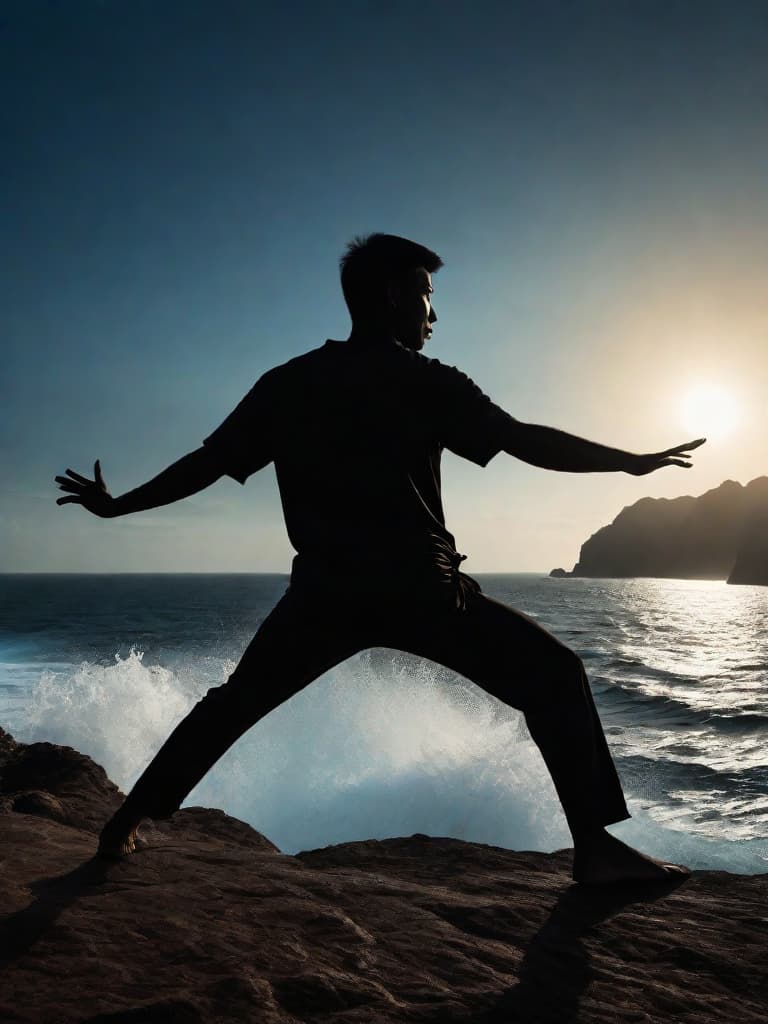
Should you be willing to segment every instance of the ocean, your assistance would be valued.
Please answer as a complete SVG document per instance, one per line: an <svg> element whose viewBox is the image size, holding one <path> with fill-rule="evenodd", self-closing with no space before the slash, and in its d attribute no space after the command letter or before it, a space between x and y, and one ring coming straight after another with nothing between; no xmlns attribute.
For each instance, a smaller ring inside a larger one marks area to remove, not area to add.
<svg viewBox="0 0 768 1024"><path fill-rule="evenodd" d="M551 579L541 574L479 574L484 591L534 617L583 657L633 818L609 830L648 853L702 867L749 873L768 871L768 589L707 581ZM191 793L186 805L216 806L252 825L287 853L355 840L426 833L510 848L549 851L570 845L569 833L546 770L521 715L440 666L389 649L363 652L329 672L256 724ZM287 587L283 575L29 575L0 575L0 723L22 742L44 740L71 745L95 758L124 791L130 787L176 723L207 689L226 680L255 630Z"/></svg>

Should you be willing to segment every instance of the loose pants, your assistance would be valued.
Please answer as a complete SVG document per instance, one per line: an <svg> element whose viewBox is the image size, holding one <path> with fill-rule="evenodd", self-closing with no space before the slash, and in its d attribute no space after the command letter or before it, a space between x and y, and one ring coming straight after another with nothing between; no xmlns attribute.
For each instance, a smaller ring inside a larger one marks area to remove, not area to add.
<svg viewBox="0 0 768 1024"><path fill-rule="evenodd" d="M125 810L153 818L169 817L228 748L255 723L332 667L365 648L380 647L409 652L453 669L504 703L521 710L553 780L571 831L614 823L629 816L581 660L574 652L526 615L483 594L475 581L461 573L453 585L385 587L291 586L258 630L233 673L224 684L210 689L178 725L126 798Z"/></svg>

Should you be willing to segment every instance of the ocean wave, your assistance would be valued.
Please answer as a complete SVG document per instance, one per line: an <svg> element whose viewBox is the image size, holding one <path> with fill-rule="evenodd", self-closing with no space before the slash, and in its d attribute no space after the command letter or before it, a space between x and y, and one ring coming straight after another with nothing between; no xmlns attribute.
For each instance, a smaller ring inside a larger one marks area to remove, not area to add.
<svg viewBox="0 0 768 1024"><path fill-rule="evenodd" d="M355 839L412 834L419 831L516 848L554 849L568 844L568 831L552 784L519 714L458 677L447 687L444 668L371 651L357 656L320 678L256 724L214 767L185 803L220 807L255 826L287 853ZM130 787L182 715L204 691L192 662L183 672L146 663L142 651L132 650L126 659L116 655L112 664L80 663L66 675L44 672L33 690L17 734L23 742L44 739L73 746L95 758L124 791ZM221 662L219 683L234 665Z"/></svg>
<svg viewBox="0 0 768 1024"><path fill-rule="evenodd" d="M719 679L731 672L724 670L700 674L693 677L688 673L672 669L668 667L660 668L639 659L623 657L607 659L605 668L610 669L631 669L633 675L662 681L671 685L680 684L698 684Z"/></svg>
<svg viewBox="0 0 768 1024"><path fill-rule="evenodd" d="M600 674L592 679L593 691L606 703L625 707L633 712L648 713L690 717L693 722L712 712L703 712L681 699L660 694L649 693L636 685L632 685Z"/></svg>
<svg viewBox="0 0 768 1024"><path fill-rule="evenodd" d="M665 758L630 753L616 756L617 766L624 786L643 807L662 823L696 834L718 838L728 837L732 840L768 840L768 773L764 766L745 767L736 771L722 771L694 760L679 760L673 756L671 748L665 748Z"/></svg>
<svg viewBox="0 0 768 1024"><path fill-rule="evenodd" d="M596 676L592 682L595 691L605 704L622 707L633 715L651 716L655 718L674 719L681 725L706 725L717 731L738 733L761 732L768 729L768 714L761 711L747 710L741 711L728 707L705 707L685 701L679 694L674 696L648 692L639 687L605 676Z"/></svg>
<svg viewBox="0 0 768 1024"><path fill-rule="evenodd" d="M758 712L749 712L737 713L730 712L728 713L713 713L704 719L705 724L710 725L721 731L746 732L763 732L768 726L768 715Z"/></svg>
<svg viewBox="0 0 768 1024"><path fill-rule="evenodd" d="M660 758L634 752L620 756L622 774L627 773L628 777L636 774L645 778L652 776L657 784L667 786L684 784L690 787L721 792L735 791L745 786L749 786L753 795L758 792L768 796L768 766L756 765L730 769L723 771L703 763L690 760L679 760L670 755L674 747L664 747L666 757Z"/></svg>

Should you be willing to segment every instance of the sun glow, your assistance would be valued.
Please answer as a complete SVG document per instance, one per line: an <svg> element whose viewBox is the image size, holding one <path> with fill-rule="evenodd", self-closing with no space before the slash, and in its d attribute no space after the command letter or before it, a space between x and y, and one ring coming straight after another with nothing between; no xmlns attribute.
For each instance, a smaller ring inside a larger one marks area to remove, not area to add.
<svg viewBox="0 0 768 1024"><path fill-rule="evenodd" d="M703 384L695 387L686 394L681 402L680 413L681 425L693 436L705 436L712 439L721 439L730 435L741 420L741 406L730 392L716 385Z"/></svg>

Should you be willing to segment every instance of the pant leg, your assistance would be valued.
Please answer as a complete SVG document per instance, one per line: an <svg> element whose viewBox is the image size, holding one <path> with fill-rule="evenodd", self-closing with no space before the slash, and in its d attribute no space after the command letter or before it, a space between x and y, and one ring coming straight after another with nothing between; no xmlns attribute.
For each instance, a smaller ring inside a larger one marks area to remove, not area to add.
<svg viewBox="0 0 768 1024"><path fill-rule="evenodd" d="M463 609L452 602L424 603L408 612L391 628L385 645L409 651L457 671L505 703L523 711L531 735L538 746L551 775L571 831L613 823L629 817L622 789L604 734L581 659L533 619L479 592L466 592Z"/></svg>
<svg viewBox="0 0 768 1024"><path fill-rule="evenodd" d="M362 608L331 601L317 603L306 599L289 590L260 627L233 673L224 684L210 689L177 726L133 787L120 812L156 818L169 817L228 748L260 719L326 671L368 645L365 634L366 617Z"/></svg>

